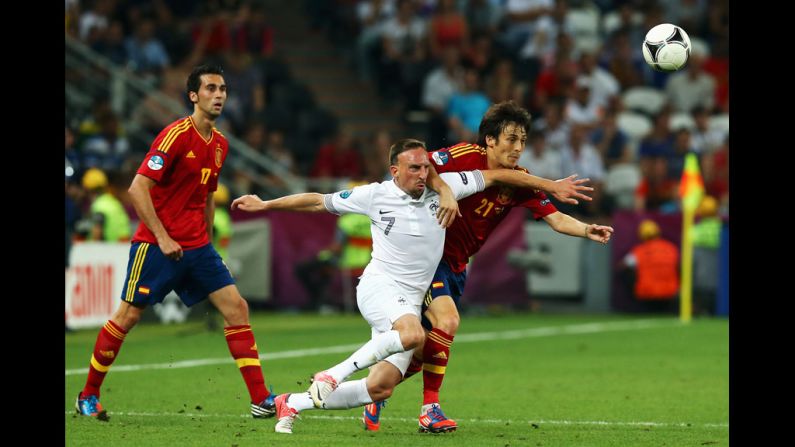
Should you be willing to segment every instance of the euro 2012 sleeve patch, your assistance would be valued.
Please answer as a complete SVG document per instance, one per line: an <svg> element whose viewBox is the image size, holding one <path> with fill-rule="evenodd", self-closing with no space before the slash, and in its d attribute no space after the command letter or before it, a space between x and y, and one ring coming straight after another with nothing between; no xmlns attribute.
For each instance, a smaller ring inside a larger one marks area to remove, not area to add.
<svg viewBox="0 0 795 447"><path fill-rule="evenodd" d="M437 165L445 165L449 160L449 155L447 152L443 151L438 151L433 153L432 154L432 158Z"/></svg>
<svg viewBox="0 0 795 447"><path fill-rule="evenodd" d="M151 170L157 171L161 170L164 166L164 161L162 157L158 155L154 155L148 160L147 165Z"/></svg>
<svg viewBox="0 0 795 447"><path fill-rule="evenodd" d="M344 190L339 193L341 198L343 199L347 199L352 193L352 190Z"/></svg>

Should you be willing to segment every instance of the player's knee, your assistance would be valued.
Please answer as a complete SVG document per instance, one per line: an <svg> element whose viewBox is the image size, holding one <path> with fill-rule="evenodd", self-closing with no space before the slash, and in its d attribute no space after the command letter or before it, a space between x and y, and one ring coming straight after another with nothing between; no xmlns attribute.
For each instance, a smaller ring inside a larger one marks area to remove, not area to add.
<svg viewBox="0 0 795 447"><path fill-rule="evenodd" d="M389 383L386 381L377 381L373 383L368 382L368 393L373 400L374 401L378 401L387 399L391 397L395 388L395 384Z"/></svg>
<svg viewBox="0 0 795 447"><path fill-rule="evenodd" d="M403 345L406 350L415 348L421 345L424 339L425 335L424 331L421 325L417 324L416 326L407 327L400 331L400 335L401 341Z"/></svg>
<svg viewBox="0 0 795 447"><path fill-rule="evenodd" d="M450 335L455 335L459 327L460 321L459 315L445 315L437 319L437 324L435 327L441 330Z"/></svg>

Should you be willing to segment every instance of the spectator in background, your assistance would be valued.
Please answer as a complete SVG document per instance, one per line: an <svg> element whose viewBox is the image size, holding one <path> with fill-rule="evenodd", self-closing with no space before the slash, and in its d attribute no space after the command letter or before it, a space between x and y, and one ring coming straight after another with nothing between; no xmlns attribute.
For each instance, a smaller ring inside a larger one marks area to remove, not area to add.
<svg viewBox="0 0 795 447"><path fill-rule="evenodd" d="M513 64L510 59L500 59L494 66L492 71L486 79L486 92L490 100L495 103L513 100L516 104L523 104L527 86L524 82L517 82L514 73Z"/></svg>
<svg viewBox="0 0 795 447"><path fill-rule="evenodd" d="M389 150L393 141L390 132L385 129L380 129L371 137L369 142L366 147L367 154L363 154L364 172L364 179L366 183L379 182L391 179L391 174L389 171Z"/></svg>
<svg viewBox="0 0 795 447"><path fill-rule="evenodd" d="M603 182L605 175L604 166L600 155L595 148L587 139L587 127L579 124L572 124L568 144L561 149L561 156L562 172L572 174L577 174L581 178L589 178L591 185L594 189L592 200L584 203L582 207L576 208L567 204L561 204L561 208L568 209L573 213L578 212L588 216L600 215L602 202Z"/></svg>
<svg viewBox="0 0 795 447"><path fill-rule="evenodd" d="M466 67L464 73L464 87L462 91L453 94L447 108L448 126L450 130L449 137L452 141L474 141L477 137L481 119L491 104L481 87L480 77L477 70L473 67Z"/></svg>
<svg viewBox="0 0 795 447"><path fill-rule="evenodd" d="M360 31L356 43L356 57L359 76L361 81L371 81L375 79L375 70L372 65L377 53L380 54L379 50L382 30L385 22L395 15L395 4L394 0L363 0L356 3L356 14L359 21L359 25Z"/></svg>
<svg viewBox="0 0 795 447"><path fill-rule="evenodd" d="M605 52L606 64L610 72L615 78L619 84L622 92L632 87L643 85L643 73L646 64L642 61L642 56L636 53L630 41L630 36L628 32L623 30L619 30L614 35L612 39L605 47L608 51ZM637 50L640 51L640 45Z"/></svg>
<svg viewBox="0 0 795 447"><path fill-rule="evenodd" d="M667 158L661 156L647 157L641 164L641 180L635 192L635 209L637 212L652 211L656 211L664 213L668 213L676 211L678 207L677 200L677 194L678 180L667 177L668 169Z"/></svg>
<svg viewBox="0 0 795 447"><path fill-rule="evenodd" d="M549 101L548 106L544 108L542 118L538 120L534 120L532 124L532 129L543 132L546 137L546 143L549 148L553 150L560 151L564 146L568 144L570 131L570 125L563 119L563 103L559 100Z"/></svg>
<svg viewBox="0 0 795 447"><path fill-rule="evenodd" d="M351 129L344 127L336 131L331 141L321 146L318 152L309 176L316 178L323 178L342 177L352 179L357 179L361 177L363 172L361 164L361 157L353 136Z"/></svg>
<svg viewBox="0 0 795 447"><path fill-rule="evenodd" d="M694 151L700 155L713 152L719 148L723 143L727 135L726 132L720 129L710 129L709 124L710 115L707 109L703 106L696 106L692 111L692 116L695 123L695 127L691 136Z"/></svg>
<svg viewBox="0 0 795 447"><path fill-rule="evenodd" d="M464 69L461 65L460 51L453 47L443 49L441 65L429 73L424 79L421 100L422 106L431 114L428 126L428 147L442 147L447 137L448 129L446 114L448 105L452 96L464 88Z"/></svg>
<svg viewBox="0 0 795 447"><path fill-rule="evenodd" d="M697 220L692 229L693 255L693 314L698 315L712 315L715 311L719 274L719 254L722 224L722 220L719 214L719 203L714 197L705 195L696 211Z"/></svg>
<svg viewBox="0 0 795 447"><path fill-rule="evenodd" d="M125 45L124 30L121 21L117 20L112 20L108 28L103 34L102 38L95 41L91 48L115 64L121 66L125 66L128 61L128 53Z"/></svg>
<svg viewBox="0 0 795 447"><path fill-rule="evenodd" d="M538 23L542 17L546 17L553 12L554 4L554 0L508 0L504 5L504 17L507 24L505 31L499 38L506 50L510 53L516 53L521 47L523 43L533 38Z"/></svg>
<svg viewBox="0 0 795 447"><path fill-rule="evenodd" d="M527 146L520 156L518 164L537 176L550 179L557 179L563 177L562 159L559 151L548 148L543 132L536 130L531 130L528 135Z"/></svg>
<svg viewBox="0 0 795 447"><path fill-rule="evenodd" d="M148 92L146 98L137 105L131 116L132 121L151 135L156 135L163 127L179 118L183 104L184 80L186 76L180 68L167 68L161 77L159 90ZM176 102L177 106L171 107L167 104L163 105L160 95Z"/></svg>
<svg viewBox="0 0 795 447"><path fill-rule="evenodd" d="M464 12L470 32L471 36L485 35L492 36L496 34L501 16L501 10L497 3L490 0L466 0L466 5L464 8Z"/></svg>
<svg viewBox="0 0 795 447"><path fill-rule="evenodd" d="M133 35L125 40L125 46L128 58L128 65L135 73L141 76L158 78L162 73L170 64L170 60L164 46L155 36L155 23L153 19L149 18L144 18L137 24Z"/></svg>
<svg viewBox="0 0 795 447"><path fill-rule="evenodd" d="M724 143L713 152L706 154L702 157L702 172L705 189L707 194L718 199L721 208L727 213L729 194L729 136L726 136Z"/></svg>
<svg viewBox="0 0 795 447"><path fill-rule="evenodd" d="M102 35L109 25L111 16L115 10L116 4L114 0L96 0L90 8L79 16L79 38L90 46Z"/></svg>
<svg viewBox="0 0 795 447"><path fill-rule="evenodd" d="M268 23L263 4L256 1L247 1L241 7L238 12L239 19L233 27L231 31L233 48L239 51L258 58L260 57L267 58L272 56L274 42L273 29Z"/></svg>
<svg viewBox="0 0 795 447"><path fill-rule="evenodd" d="M714 108L716 84L714 77L703 70L704 61L709 55L707 49L699 45L693 45L689 59L685 69L671 75L665 87L666 96L675 111L689 113L698 106L702 106L710 111Z"/></svg>
<svg viewBox="0 0 795 447"><path fill-rule="evenodd" d="M456 0L439 0L435 11L432 15L429 22L428 41L430 52L430 56L435 59L440 58L443 50L448 47L455 47L466 54L469 44L469 32L468 25L465 18L456 8Z"/></svg>
<svg viewBox="0 0 795 447"><path fill-rule="evenodd" d="M566 58L564 54L558 52L553 67L548 67L543 69L536 80L534 92L534 109L540 111L545 111L551 100L565 100L566 95L574 85L578 70L577 65L570 60Z"/></svg>
<svg viewBox="0 0 795 447"><path fill-rule="evenodd" d="M482 76L488 75L492 68L496 63L497 56L495 54L493 47L493 40L491 36L483 34L484 35L474 35L472 38L472 43L463 55L464 62L476 68Z"/></svg>
<svg viewBox="0 0 795 447"><path fill-rule="evenodd" d="M667 157L671 156L673 152L674 136L670 129L670 113L664 109L654 117L653 127L650 133L645 137L641 141L638 148L638 154L641 164L640 168L643 173L644 170L644 159L652 157Z"/></svg>
<svg viewBox="0 0 795 447"><path fill-rule="evenodd" d="M616 98L620 93L620 85L613 74L601 67L597 65L597 59L594 51L582 51L579 58L580 75L588 78L590 82L591 92L591 100L603 108L608 106L612 99Z"/></svg>
<svg viewBox="0 0 795 447"><path fill-rule="evenodd" d="M111 111L107 111L98 117L99 132L95 135L85 140L81 148L83 154L86 167L94 167L109 171L120 169L130 147L129 142L125 136L123 129L115 113Z"/></svg>
<svg viewBox="0 0 795 447"><path fill-rule="evenodd" d="M684 167L686 154L693 151L691 143L690 132L687 128L683 127L675 131L675 136L672 153L668 157L668 178L672 180L680 180Z"/></svg>
<svg viewBox="0 0 795 447"><path fill-rule="evenodd" d="M425 23L415 15L415 4L410 0L398 0L396 16L386 21L382 30L382 47L379 80L379 91L383 97L401 96L402 87L407 83L404 74L404 67L417 62L424 56L425 41L427 32Z"/></svg>
<svg viewBox="0 0 795 447"><path fill-rule="evenodd" d="M264 112L265 97L264 82L264 74L258 65L252 63L252 58L249 54L236 49L224 54L225 66L225 79L228 84L234 87L238 93L229 99L225 108L225 115L229 120L233 133L242 134L250 117L260 115Z"/></svg>
<svg viewBox="0 0 795 447"><path fill-rule="evenodd" d="M284 193L288 193L289 189L280 171L285 171L293 175L298 175L298 169L293 150L286 146L283 131L276 129L272 129L267 136L267 143L265 146L265 154L272 158L276 163L280 169L275 169L264 174L264 182L272 189L274 189L276 194Z"/></svg>
<svg viewBox="0 0 795 447"><path fill-rule="evenodd" d="M635 298L644 304L644 310L654 312L663 312L672 313L676 311L678 303L679 283L679 250L677 246L662 238L659 226L653 220L647 219L639 223L638 234L641 242L633 248L623 259L619 267L623 270L631 269L635 274L633 290Z"/></svg>
<svg viewBox="0 0 795 447"><path fill-rule="evenodd" d="M579 76L575 82L576 87L574 95L567 102L565 112L565 118L567 122L578 125L583 126L588 132L592 131L601 120L603 113L603 107L598 102L594 100L591 93L592 89L592 80L584 76Z"/></svg>
<svg viewBox="0 0 795 447"><path fill-rule="evenodd" d="M601 123L592 134L591 138L591 142L596 148L603 160L606 168L609 168L616 164L623 163L627 163L632 161L632 154L628 142L628 136L617 126L617 111L613 108L609 108L605 113Z"/></svg>
<svg viewBox="0 0 795 447"><path fill-rule="evenodd" d="M86 171L82 179L83 188L87 191L90 203L91 227L87 240L111 242L122 242L129 241L132 233L129 217L123 205L112 191L105 173L101 169L91 168Z"/></svg>

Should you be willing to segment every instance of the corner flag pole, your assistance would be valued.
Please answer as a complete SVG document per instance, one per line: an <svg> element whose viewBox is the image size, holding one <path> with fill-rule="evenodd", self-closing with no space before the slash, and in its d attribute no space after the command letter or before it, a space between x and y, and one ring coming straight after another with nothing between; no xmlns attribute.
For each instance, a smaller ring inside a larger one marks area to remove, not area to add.
<svg viewBox="0 0 795 447"><path fill-rule="evenodd" d="M696 155L692 152L687 154L679 188L679 194L682 200L683 231L682 236L682 252L680 294L680 321L685 322L691 321L692 315L692 256L693 252L692 241L692 228L695 212L704 194L704 187Z"/></svg>

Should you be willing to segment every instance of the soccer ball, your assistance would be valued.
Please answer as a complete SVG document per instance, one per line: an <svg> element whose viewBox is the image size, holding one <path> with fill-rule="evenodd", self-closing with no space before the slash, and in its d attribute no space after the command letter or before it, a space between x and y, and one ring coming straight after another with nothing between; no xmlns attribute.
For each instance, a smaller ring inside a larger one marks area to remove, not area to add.
<svg viewBox="0 0 795 447"><path fill-rule="evenodd" d="M681 27L671 24L664 23L656 26L649 30L642 45L642 50L645 61L655 70L663 72L671 72L676 71L685 66L689 58L691 47L691 43L688 35Z"/></svg>

